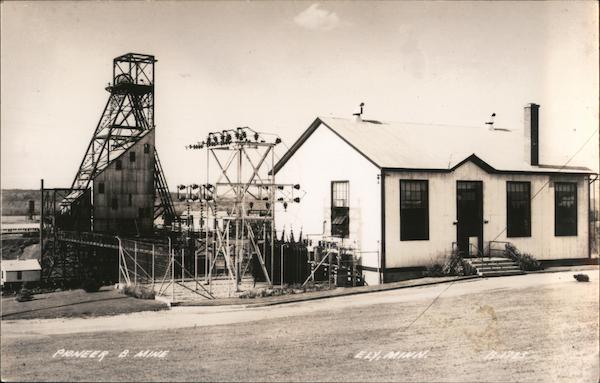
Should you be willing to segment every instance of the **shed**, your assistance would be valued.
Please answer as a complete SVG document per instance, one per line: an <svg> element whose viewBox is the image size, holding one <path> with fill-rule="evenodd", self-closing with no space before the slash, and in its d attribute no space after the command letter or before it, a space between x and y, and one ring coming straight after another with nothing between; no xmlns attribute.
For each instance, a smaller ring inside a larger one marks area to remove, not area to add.
<svg viewBox="0 0 600 383"><path fill-rule="evenodd" d="M41 280L41 267L39 261L35 259L30 259L22 260L16 259L18 260L2 260L0 264L1 272L1 284L10 283L37 282Z"/></svg>

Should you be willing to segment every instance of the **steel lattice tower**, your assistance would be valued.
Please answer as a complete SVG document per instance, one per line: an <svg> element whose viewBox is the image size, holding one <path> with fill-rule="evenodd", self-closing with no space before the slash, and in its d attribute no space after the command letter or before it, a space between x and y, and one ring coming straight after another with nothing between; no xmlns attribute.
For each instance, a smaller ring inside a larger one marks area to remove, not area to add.
<svg viewBox="0 0 600 383"><path fill-rule="evenodd" d="M85 190L90 187L95 177L106 168L109 164L146 135L155 129L154 94L154 79L155 69L154 65L157 60L151 55L129 53L118 57L113 60L113 82L106 87L110 95L76 175L71 186L71 192L63 201L62 206L63 210L69 210L73 202L82 196ZM154 150L154 187L155 191L154 220L162 215L166 223L173 220L175 216L173 205L167 186L157 152Z"/></svg>

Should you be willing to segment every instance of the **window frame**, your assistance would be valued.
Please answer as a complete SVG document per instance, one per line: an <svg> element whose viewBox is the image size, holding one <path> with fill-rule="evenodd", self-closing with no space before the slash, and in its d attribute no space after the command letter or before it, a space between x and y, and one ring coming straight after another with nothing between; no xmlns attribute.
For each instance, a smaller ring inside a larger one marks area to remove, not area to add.
<svg viewBox="0 0 600 383"><path fill-rule="evenodd" d="M399 213L400 241L426 241L430 240L430 229L429 198L429 179L399 179ZM418 234L407 232L406 227L408 227L407 221L403 223L403 220L408 220L407 216L408 210L417 210L415 209L403 208L403 189L403 185L407 185L410 184L414 184L425 185L425 189L419 190L419 193L424 193L425 198L420 200L423 206L417 209L424 209L425 218L423 222L424 226Z"/></svg>
<svg viewBox="0 0 600 383"><path fill-rule="evenodd" d="M554 182L554 235L558 237L577 236L578 234L578 186L577 182L564 182ZM571 208L574 212L574 223L572 227L566 227L567 223L563 222L559 224L559 208L558 204L559 200L559 193L565 191L561 191L557 190L562 186L569 186L573 187L572 193L573 191L574 202Z"/></svg>
<svg viewBox="0 0 600 383"><path fill-rule="evenodd" d="M506 181L506 223L507 233L506 231L507 238L524 238L531 237L531 231L532 227L531 220L531 181ZM511 209L511 193L518 193L523 191L511 191L509 187L513 185L515 186L520 185L526 185L527 191L527 197L523 200L527 202L527 217L528 217L526 230L522 232L519 231L519 225L517 225L511 229L514 218L511 219L511 215L515 214L513 209Z"/></svg>
<svg viewBox="0 0 600 383"><path fill-rule="evenodd" d="M19 270L17 271L16 272L16 279L20 281L21 280L23 279L23 271Z"/></svg>
<svg viewBox="0 0 600 383"><path fill-rule="evenodd" d="M118 170L122 170L122 160L120 159L116 159L115 162L115 169Z"/></svg>
<svg viewBox="0 0 600 383"><path fill-rule="evenodd" d="M350 223L349 208L350 201L349 184L349 180L333 180L330 184L330 223L331 235L337 237L345 238L349 237L349 227ZM345 194L344 200L345 202L344 206L336 206L337 204L333 202L341 199L338 198L334 198L334 194L337 197L340 192L336 190L335 185L339 185L342 184L346 184L346 190L341 192ZM339 216L343 218L341 223L333 223Z"/></svg>
<svg viewBox="0 0 600 383"><path fill-rule="evenodd" d="M135 163L136 161L136 152L134 151L130 151L129 154L129 162L131 163Z"/></svg>
<svg viewBox="0 0 600 383"><path fill-rule="evenodd" d="M98 194L105 194L105 183L103 182L99 182L98 185Z"/></svg>

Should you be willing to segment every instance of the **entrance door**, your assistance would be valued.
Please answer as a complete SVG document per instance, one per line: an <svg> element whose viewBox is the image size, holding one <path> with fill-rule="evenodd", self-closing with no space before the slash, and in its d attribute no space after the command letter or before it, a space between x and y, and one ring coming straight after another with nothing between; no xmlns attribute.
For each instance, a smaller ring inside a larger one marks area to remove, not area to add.
<svg viewBox="0 0 600 383"><path fill-rule="evenodd" d="M477 237L477 246L480 252L483 252L483 194L481 181L457 181L457 242L458 248L466 257L470 252L474 252L474 248L469 251L469 244L470 238Z"/></svg>

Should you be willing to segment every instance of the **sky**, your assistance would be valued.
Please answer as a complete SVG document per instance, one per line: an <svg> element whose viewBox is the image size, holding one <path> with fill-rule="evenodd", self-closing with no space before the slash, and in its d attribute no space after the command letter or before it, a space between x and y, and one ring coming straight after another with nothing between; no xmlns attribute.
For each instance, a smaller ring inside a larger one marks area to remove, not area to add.
<svg viewBox="0 0 600 383"><path fill-rule="evenodd" d="M598 168L598 60L598 3L593 1L571 2L451 2L262 2L161 1L130 2L17 2L1 2L1 188L38 188L42 177L48 187L65 187L71 184L109 94L103 89L111 79L113 58L129 51L156 55L156 104L157 146L170 188L181 183L203 182L204 152L185 150L185 146L203 139L208 132L244 126L281 135L285 143L278 148L279 157L319 115L351 118L361 102L365 102L365 119L440 124L440 129L449 129L448 125L482 126L496 112L496 127L522 131L525 104L540 103L540 131L541 162L562 166L583 146L569 164ZM516 144L515 153L522 155L522 143Z"/></svg>

